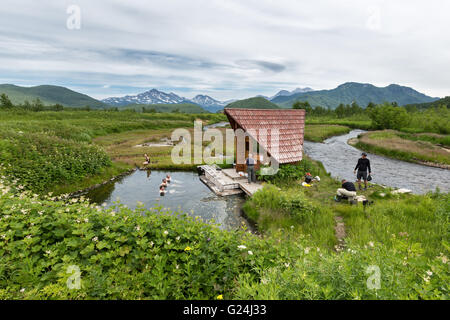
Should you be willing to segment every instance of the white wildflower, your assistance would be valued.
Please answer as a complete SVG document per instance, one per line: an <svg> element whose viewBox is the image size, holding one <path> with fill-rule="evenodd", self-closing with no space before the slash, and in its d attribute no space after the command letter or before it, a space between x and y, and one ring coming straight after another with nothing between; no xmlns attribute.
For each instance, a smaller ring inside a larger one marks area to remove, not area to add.
<svg viewBox="0 0 450 320"><path fill-rule="evenodd" d="M247 248L245 245L239 245L237 248L241 250L243 250Z"/></svg>
<svg viewBox="0 0 450 320"><path fill-rule="evenodd" d="M309 246L308 248L307 246L304 250L305 254L308 254L310 250Z"/></svg>
<svg viewBox="0 0 450 320"><path fill-rule="evenodd" d="M163 233L164 235L168 235L168 231L166 229Z"/></svg>
<svg viewBox="0 0 450 320"><path fill-rule="evenodd" d="M426 272L428 276L432 276L433 272L429 270L426 271Z"/></svg>
<svg viewBox="0 0 450 320"><path fill-rule="evenodd" d="M19 290L21 291L19 292L23 293L25 290L25 288L23 288Z"/></svg>
<svg viewBox="0 0 450 320"><path fill-rule="evenodd" d="M371 241L367 244L371 247L374 247L374 242Z"/></svg>
<svg viewBox="0 0 450 320"><path fill-rule="evenodd" d="M249 250L248 253L249 255L253 255L253 252Z"/></svg>
<svg viewBox="0 0 450 320"><path fill-rule="evenodd" d="M92 237L92 241L97 242L98 241L98 237L96 235L93 239Z"/></svg>

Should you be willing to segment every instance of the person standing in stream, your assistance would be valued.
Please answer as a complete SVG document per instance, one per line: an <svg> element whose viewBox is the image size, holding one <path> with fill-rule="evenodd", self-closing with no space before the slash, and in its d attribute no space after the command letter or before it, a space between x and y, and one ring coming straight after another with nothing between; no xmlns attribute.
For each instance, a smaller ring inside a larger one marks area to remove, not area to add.
<svg viewBox="0 0 450 320"><path fill-rule="evenodd" d="M371 173L371 168L369 159L367 159L367 154L363 152L361 157L358 161L354 171L357 175L357 181L359 188L360 191L361 189L361 178L363 178L365 186L364 190L367 190L367 182L368 174L370 177Z"/></svg>

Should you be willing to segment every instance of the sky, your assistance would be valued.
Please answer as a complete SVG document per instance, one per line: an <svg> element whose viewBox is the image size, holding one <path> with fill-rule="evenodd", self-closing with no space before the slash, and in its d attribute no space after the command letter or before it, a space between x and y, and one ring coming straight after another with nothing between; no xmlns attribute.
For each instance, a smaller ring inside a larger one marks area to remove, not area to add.
<svg viewBox="0 0 450 320"><path fill-rule="evenodd" d="M332 89L345 82L362 82L384 87L392 83L408 86L433 97L450 96L450 1L444 0L417 1L411 0L380 1L345 0L338 1L260 0L151 0L147 1L131 0L2 0L0 15L0 82L26 86L47 84L64 86L99 99L140 93L153 88L191 98L198 94L207 94L219 100L238 99L259 95L272 96L281 89L292 90L298 87L310 87L314 89Z"/></svg>

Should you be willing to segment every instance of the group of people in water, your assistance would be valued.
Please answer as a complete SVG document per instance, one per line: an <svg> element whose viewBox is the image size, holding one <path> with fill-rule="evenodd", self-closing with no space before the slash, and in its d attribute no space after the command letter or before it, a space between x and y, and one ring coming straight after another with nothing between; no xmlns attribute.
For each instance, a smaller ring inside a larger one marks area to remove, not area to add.
<svg viewBox="0 0 450 320"><path fill-rule="evenodd" d="M171 177L168 173L165 178L162 179L162 183L159 186L159 188L160 196L164 196L167 191L168 184L172 183L171 182ZM149 154L144 154L145 161L141 164L146 165L150 164L150 157L147 155Z"/></svg>
<svg viewBox="0 0 450 320"><path fill-rule="evenodd" d="M169 185L171 181L171 177L168 173L166 176L167 177L162 179L162 182L159 187L160 195L160 196L164 196L167 191L168 183Z"/></svg>

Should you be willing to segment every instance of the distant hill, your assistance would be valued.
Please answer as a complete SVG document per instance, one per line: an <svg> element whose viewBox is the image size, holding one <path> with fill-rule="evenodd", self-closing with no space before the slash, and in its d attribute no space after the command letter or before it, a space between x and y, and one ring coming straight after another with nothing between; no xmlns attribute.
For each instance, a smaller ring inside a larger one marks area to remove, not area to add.
<svg viewBox="0 0 450 320"><path fill-rule="evenodd" d="M275 97L271 101L284 108L291 108L293 103L297 101L308 101L313 106L319 106L334 109L341 103L346 104L350 104L355 101L362 107L366 107L369 102L377 103L388 102L396 102L400 105L415 103L422 103L431 102L437 100L438 98L429 97L411 88L394 84L384 87L377 87L373 85L353 82L349 82L341 85L334 89L328 90L322 90L306 92L300 92L292 95L284 96L283 95Z"/></svg>
<svg viewBox="0 0 450 320"><path fill-rule="evenodd" d="M280 107L279 106L261 97L252 97L254 98L250 98L236 101L229 104L224 108L239 108L260 109L277 109Z"/></svg>
<svg viewBox="0 0 450 320"><path fill-rule="evenodd" d="M295 90L291 91L285 90L281 90L276 94L269 99L269 100L273 100L275 98L279 96L289 96L293 95L297 93L303 93L315 91L309 87L304 87L306 88L296 88Z"/></svg>
<svg viewBox="0 0 450 320"><path fill-rule="evenodd" d="M411 107L415 107L418 109L424 109L437 107L442 106L442 105L448 107L446 108L450 108L450 96L447 96L447 97L431 102L425 103L409 104L404 106L408 108Z"/></svg>
<svg viewBox="0 0 450 320"><path fill-rule="evenodd" d="M139 112L141 112L143 107L147 110L155 109L158 112L173 112L177 110L182 113L208 113L208 111L204 109L200 106L196 104L188 103L181 103L179 104L135 104L124 106L117 107L120 109L134 109Z"/></svg>
<svg viewBox="0 0 450 320"><path fill-rule="evenodd" d="M23 104L27 99L30 103L38 97L45 105L54 104L60 104L67 107L80 107L89 106L92 108L104 108L106 105L100 101L88 96L61 86L45 85L30 87L23 87L10 84L0 84L0 94L5 93L14 104Z"/></svg>

